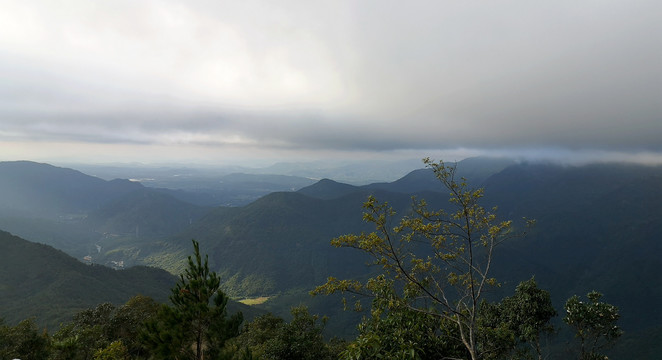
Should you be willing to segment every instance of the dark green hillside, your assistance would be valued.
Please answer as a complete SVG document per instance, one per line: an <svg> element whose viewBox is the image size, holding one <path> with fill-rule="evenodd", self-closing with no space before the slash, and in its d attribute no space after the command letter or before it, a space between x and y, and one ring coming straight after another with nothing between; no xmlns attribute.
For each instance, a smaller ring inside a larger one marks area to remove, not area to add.
<svg viewBox="0 0 662 360"><path fill-rule="evenodd" d="M83 223L98 232L120 234L130 234L135 235L139 238L151 238L157 236L169 235L183 231L194 222L211 210L210 208L193 205L176 199L171 196L154 190L144 188L137 191L132 192L89 214Z"/></svg>
<svg viewBox="0 0 662 360"><path fill-rule="evenodd" d="M15 162L0 162L0 198L4 199L0 205L0 214L9 215L23 214L33 216L61 217L67 215L83 213L89 210L94 209L122 195L140 189L142 185L125 180L119 180L107 181L70 169L55 167L50 165L24 161Z"/></svg>
<svg viewBox="0 0 662 360"><path fill-rule="evenodd" d="M82 256L90 255L93 262L113 266L121 261L125 267L139 264L160 267L175 274L179 273L184 265L185 252L186 248L164 242L166 238L183 231L212 209L194 205L176 199L171 196L155 190L145 188L127 195L92 213L77 226L93 232L88 241L87 253Z"/></svg>
<svg viewBox="0 0 662 360"><path fill-rule="evenodd" d="M159 301L166 301L170 290L176 280L174 276L160 269L138 267L120 271L116 271L106 267L85 265L64 253L49 246L29 242L5 232L0 232L0 316L12 324L29 317L36 317L38 323L53 329L62 322L67 320L76 312L104 302L111 302L115 304L123 304L134 295L141 294L149 296Z"/></svg>
<svg viewBox="0 0 662 360"><path fill-rule="evenodd" d="M582 294L595 289L603 292L608 300L621 309L621 324L627 335L642 339L660 336L659 324L662 320L662 313L656 309L662 301L662 241L662 168L624 165L594 165L579 167L565 167L553 165L522 165L509 168L486 181L486 200L499 205L501 214L513 218L526 215L537 220L537 225L526 239L508 244L503 250L495 267L501 278L517 280L521 274L534 273L541 286L550 290L558 308L571 294Z"/></svg>
<svg viewBox="0 0 662 360"><path fill-rule="evenodd" d="M363 268L364 261L353 251L333 249L328 245L331 238L353 231L368 230L361 219L362 205L369 193L361 192L331 200L316 199L297 193L272 193L245 207L232 209L222 208L208 215L186 232L178 236L179 242L194 238L209 250L210 261L213 268L223 275L227 291L234 296L266 295L298 287L310 288L330 275L345 276ZM408 195L394 194L390 196L395 207L404 208L411 202Z"/></svg>
<svg viewBox="0 0 662 360"><path fill-rule="evenodd" d="M52 246L67 253L73 257L81 259L90 253L95 241L99 236L87 228L77 226L75 222L55 219L13 216L8 216L4 217L0 217L0 228L27 240Z"/></svg>

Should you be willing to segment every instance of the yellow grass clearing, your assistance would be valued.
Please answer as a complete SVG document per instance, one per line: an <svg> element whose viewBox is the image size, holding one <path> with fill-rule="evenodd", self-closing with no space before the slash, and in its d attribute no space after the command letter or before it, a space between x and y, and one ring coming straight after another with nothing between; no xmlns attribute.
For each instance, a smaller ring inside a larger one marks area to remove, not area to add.
<svg viewBox="0 0 662 360"><path fill-rule="evenodd" d="M259 297L255 298L248 298L240 300L238 301L241 303L249 306L262 304L268 300L270 298L268 297Z"/></svg>

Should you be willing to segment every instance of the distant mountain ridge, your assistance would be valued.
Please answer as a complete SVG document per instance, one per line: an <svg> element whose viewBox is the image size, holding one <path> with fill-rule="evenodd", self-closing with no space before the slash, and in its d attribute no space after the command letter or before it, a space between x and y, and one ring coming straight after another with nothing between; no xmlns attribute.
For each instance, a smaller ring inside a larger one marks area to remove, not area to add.
<svg viewBox="0 0 662 360"><path fill-rule="evenodd" d="M0 204L0 213L10 214L21 213L33 216L58 217L64 214L85 212L99 207L118 197L142 188L141 184L134 182L119 179L107 181L87 175L75 170L56 167L51 165L25 161L0 162L0 196L3 200Z"/></svg>
<svg viewBox="0 0 662 360"><path fill-rule="evenodd" d="M297 192L313 197L324 199L330 199L361 191L368 193L379 190L397 193L410 194L425 192L437 192L442 191L438 180L430 168L424 168L411 171L404 176L392 182L375 183L359 186L345 184L328 179L324 179L312 185L302 188ZM476 157L463 160L456 163L448 163L447 165L456 166L457 171L456 176L458 180L464 177L474 186L480 186L491 176L516 163L512 159L498 158Z"/></svg>

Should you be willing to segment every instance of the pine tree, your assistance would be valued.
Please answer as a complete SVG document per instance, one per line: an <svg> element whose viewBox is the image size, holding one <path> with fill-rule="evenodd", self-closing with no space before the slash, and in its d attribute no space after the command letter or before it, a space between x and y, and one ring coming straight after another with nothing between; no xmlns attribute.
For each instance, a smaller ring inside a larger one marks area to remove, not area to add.
<svg viewBox="0 0 662 360"><path fill-rule="evenodd" d="M240 325L243 319L242 314L238 313L228 318L226 313L227 297L220 289L220 279L217 274L209 269L207 255L203 262L199 250L199 244L193 239L194 255L188 257L188 266L173 289L170 298L172 306L163 305L154 321L147 323L142 337L145 344L151 351L155 358L188 360L193 359L198 360L215 358L220 352L226 340L238 335Z"/></svg>

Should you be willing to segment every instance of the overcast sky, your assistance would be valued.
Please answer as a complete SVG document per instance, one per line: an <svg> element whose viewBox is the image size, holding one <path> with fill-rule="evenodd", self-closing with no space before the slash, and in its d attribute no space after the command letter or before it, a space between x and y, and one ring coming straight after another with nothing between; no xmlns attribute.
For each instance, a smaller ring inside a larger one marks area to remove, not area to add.
<svg viewBox="0 0 662 360"><path fill-rule="evenodd" d="M626 159L662 163L662 4L659 0L429 1L266 1L173 0L51 1L0 0L0 160L115 162L266 163L283 160L335 158L432 157L502 154L541 157Z"/></svg>

